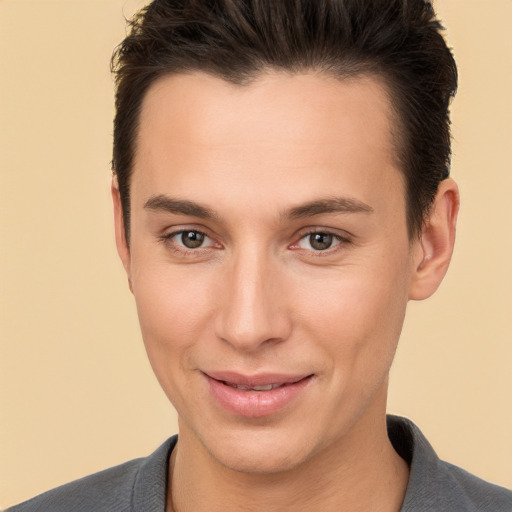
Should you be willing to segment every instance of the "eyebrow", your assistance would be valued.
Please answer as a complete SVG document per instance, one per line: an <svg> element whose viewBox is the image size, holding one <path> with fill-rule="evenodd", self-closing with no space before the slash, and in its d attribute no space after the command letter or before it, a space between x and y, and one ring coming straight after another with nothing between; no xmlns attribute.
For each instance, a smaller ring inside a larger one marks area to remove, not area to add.
<svg viewBox="0 0 512 512"><path fill-rule="evenodd" d="M161 211L174 214L178 214L192 216L204 219L214 219L218 217L214 211L207 207L192 201L177 199L162 194L160 195L151 196L144 205L145 209L153 211Z"/></svg>
<svg viewBox="0 0 512 512"><path fill-rule="evenodd" d="M298 219L322 214L335 213L373 213L373 208L369 205L361 201L351 198L339 197L316 200L292 208L284 213L284 216L293 219Z"/></svg>
<svg viewBox="0 0 512 512"><path fill-rule="evenodd" d="M285 211L281 216L290 219L297 219L331 213L371 213L374 211L372 207L361 201L352 198L340 197L314 200L297 206ZM174 214L192 216L204 219L218 219L219 217L216 212L208 207L192 201L173 198L163 194L151 196L144 205L145 209L153 211L161 211Z"/></svg>

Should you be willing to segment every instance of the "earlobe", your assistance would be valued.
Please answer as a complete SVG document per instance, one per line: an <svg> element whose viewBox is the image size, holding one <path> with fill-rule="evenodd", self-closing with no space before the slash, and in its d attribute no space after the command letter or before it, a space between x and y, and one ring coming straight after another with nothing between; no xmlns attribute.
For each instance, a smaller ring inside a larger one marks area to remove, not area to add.
<svg viewBox="0 0 512 512"><path fill-rule="evenodd" d="M414 268L409 294L409 300L422 300L428 298L437 290L447 271L452 256L455 239L456 224L459 205L459 194L457 184L451 179L446 179L440 183L429 217L424 226L419 240L416 245Z"/></svg>
<svg viewBox="0 0 512 512"><path fill-rule="evenodd" d="M113 204L114 223L115 231L115 237L117 250L127 274L130 290L132 290L131 282L130 259L130 253L125 230L122 206L117 178L114 176L112 180L111 188L111 192Z"/></svg>

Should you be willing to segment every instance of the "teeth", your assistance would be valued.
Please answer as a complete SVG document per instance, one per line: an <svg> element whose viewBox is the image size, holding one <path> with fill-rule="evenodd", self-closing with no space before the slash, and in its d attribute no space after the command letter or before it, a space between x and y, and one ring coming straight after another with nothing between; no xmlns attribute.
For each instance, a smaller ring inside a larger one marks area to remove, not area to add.
<svg viewBox="0 0 512 512"><path fill-rule="evenodd" d="M256 386L252 387L253 390L260 391L265 391L273 389L279 385L268 384L270 385Z"/></svg>
<svg viewBox="0 0 512 512"><path fill-rule="evenodd" d="M265 391L268 391L274 389L283 385L284 384L270 384L266 385L254 386L238 385L226 382L224 383L236 389L243 390Z"/></svg>

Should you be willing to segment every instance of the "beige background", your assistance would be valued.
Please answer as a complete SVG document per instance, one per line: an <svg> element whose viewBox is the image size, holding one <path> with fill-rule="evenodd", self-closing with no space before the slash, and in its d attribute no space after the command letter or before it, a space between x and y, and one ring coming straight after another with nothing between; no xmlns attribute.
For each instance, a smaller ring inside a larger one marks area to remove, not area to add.
<svg viewBox="0 0 512 512"><path fill-rule="evenodd" d="M140 340L135 310L114 247L108 187L111 143L112 83L108 68L111 51L124 35L123 13L130 15L141 0L0 0L0 455L0 509L56 485L149 452L176 430L175 415L153 377ZM460 92L454 106L454 150L453 175L461 186L463 202L457 246L451 271L438 295L424 303L412 304L392 375L389 411L409 416L420 425L441 456L486 478L512 487L512 351L510 329L512 302L512 148L512 2L508 0L438 0L437 8L449 28L448 39L455 48L461 75Z"/></svg>

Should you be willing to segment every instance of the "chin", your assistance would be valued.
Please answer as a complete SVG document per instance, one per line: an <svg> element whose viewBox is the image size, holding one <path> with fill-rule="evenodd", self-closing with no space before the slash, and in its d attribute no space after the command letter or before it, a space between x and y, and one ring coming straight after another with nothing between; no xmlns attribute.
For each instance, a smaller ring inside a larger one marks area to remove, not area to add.
<svg viewBox="0 0 512 512"><path fill-rule="evenodd" d="M237 447L229 446L225 451L216 447L215 452L210 452L210 455L216 459L216 461L228 469L241 473L254 474L275 474L290 471L301 465L305 458L304 454L300 454L289 447L284 447L268 449L260 447L256 447L252 450L245 447Z"/></svg>
<svg viewBox="0 0 512 512"><path fill-rule="evenodd" d="M208 436L200 440L202 444L212 458L226 468L240 473L263 474L274 474L289 471L294 469L311 457L313 449L309 449L311 441L302 436L296 430L293 434L283 431L281 432L263 427L256 431L243 431L219 434L212 438Z"/></svg>

